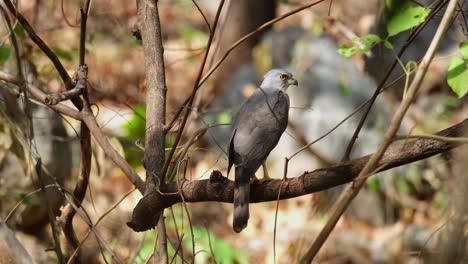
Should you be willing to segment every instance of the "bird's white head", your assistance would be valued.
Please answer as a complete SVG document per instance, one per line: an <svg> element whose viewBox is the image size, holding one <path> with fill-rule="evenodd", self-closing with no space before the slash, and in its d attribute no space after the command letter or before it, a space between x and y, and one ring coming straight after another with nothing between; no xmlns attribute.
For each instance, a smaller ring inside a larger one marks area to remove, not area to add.
<svg viewBox="0 0 468 264"><path fill-rule="evenodd" d="M292 74L287 71L283 69L273 69L269 71L264 75L264 78L260 86L262 88L274 88L286 91L288 87L292 85L297 86L299 82L295 79L294 79Z"/></svg>

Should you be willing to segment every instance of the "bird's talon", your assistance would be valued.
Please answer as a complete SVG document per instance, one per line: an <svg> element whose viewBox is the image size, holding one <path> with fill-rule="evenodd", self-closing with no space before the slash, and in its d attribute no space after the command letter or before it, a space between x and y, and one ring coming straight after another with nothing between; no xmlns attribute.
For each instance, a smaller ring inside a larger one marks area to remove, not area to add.
<svg viewBox="0 0 468 264"><path fill-rule="evenodd" d="M255 175L251 177L250 180L250 184L255 184L261 181L259 180Z"/></svg>

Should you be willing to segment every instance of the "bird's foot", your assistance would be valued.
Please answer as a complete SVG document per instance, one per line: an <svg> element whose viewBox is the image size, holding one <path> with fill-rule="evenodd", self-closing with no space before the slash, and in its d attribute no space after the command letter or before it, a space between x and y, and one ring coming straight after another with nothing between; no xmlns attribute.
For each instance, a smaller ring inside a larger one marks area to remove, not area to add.
<svg viewBox="0 0 468 264"><path fill-rule="evenodd" d="M255 184L259 182L260 181L254 174L250 179L250 184Z"/></svg>

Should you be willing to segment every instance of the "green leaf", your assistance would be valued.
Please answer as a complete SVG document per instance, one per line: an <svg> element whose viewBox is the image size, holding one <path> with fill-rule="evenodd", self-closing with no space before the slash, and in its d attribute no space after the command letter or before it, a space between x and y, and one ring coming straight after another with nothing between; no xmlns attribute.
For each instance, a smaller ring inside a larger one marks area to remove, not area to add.
<svg viewBox="0 0 468 264"><path fill-rule="evenodd" d="M410 29L423 23L430 11L430 10L423 7L415 4L410 1L406 1L406 2L402 4L394 10L393 14L391 15L389 20L387 24L387 31L390 36L394 36L402 32Z"/></svg>
<svg viewBox="0 0 468 264"><path fill-rule="evenodd" d="M135 114L129 121L121 127L127 132L127 136L122 140L122 144L124 147L124 153L125 157L132 167L136 168L141 165L142 154L142 150L135 145L136 141L144 142L145 133L146 125L145 117L146 109L143 105L141 105L134 107Z"/></svg>
<svg viewBox="0 0 468 264"><path fill-rule="evenodd" d="M3 64L6 62L9 57L11 52L11 48L9 47L1 46L0 49L0 63Z"/></svg>
<svg viewBox="0 0 468 264"><path fill-rule="evenodd" d="M394 48L392 43L387 40L383 40L385 41L383 43L385 47L391 50L395 49Z"/></svg>
<svg viewBox="0 0 468 264"><path fill-rule="evenodd" d="M343 44L339 47L338 52L338 53L345 57L349 58L350 57L355 54L356 54L355 47L351 47L345 44Z"/></svg>
<svg viewBox="0 0 468 264"><path fill-rule="evenodd" d="M23 28L21 24L17 23L13 30L17 37L20 38L26 38L28 35L24 28Z"/></svg>
<svg viewBox="0 0 468 264"><path fill-rule="evenodd" d="M127 140L133 141L144 138L146 126L146 123L144 118L146 115L146 110L144 106L143 105L139 105L139 106L134 107L135 114L128 123L127 123L123 125L124 131L125 129L128 134L126 138Z"/></svg>
<svg viewBox="0 0 468 264"><path fill-rule="evenodd" d="M460 99L461 98L468 93L468 41L463 43L462 44L458 54L453 57L448 67L447 75L446 79L448 84L451 88L457 95Z"/></svg>
<svg viewBox="0 0 468 264"><path fill-rule="evenodd" d="M462 55L465 60L468 59L468 41L463 42L460 46L460 51Z"/></svg>
<svg viewBox="0 0 468 264"><path fill-rule="evenodd" d="M345 44L343 44L339 47L338 52L340 54L345 57L350 57L356 54L361 54L365 53L371 49L371 48L380 43L383 41L380 37L374 34L370 34L360 37L356 37L349 40L353 43L353 46L349 46Z"/></svg>

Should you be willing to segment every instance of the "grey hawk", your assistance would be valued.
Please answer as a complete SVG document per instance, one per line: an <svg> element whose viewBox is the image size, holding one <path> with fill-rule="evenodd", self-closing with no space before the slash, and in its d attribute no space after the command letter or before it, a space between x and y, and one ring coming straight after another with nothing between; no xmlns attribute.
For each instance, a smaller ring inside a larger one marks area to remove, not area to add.
<svg viewBox="0 0 468 264"><path fill-rule="evenodd" d="M292 74L282 69L273 69L266 73L260 86L247 100L241 107L233 122L233 130L230 141L228 153L229 157L228 174L233 164L235 167L235 180L234 199L233 228L235 232L241 232L247 225L249 217L250 180L258 169L266 160L269 154L277 144L281 136L287 127L289 106L289 98L286 92L287 88L292 85L298 85L297 80L293 78Z"/></svg>

